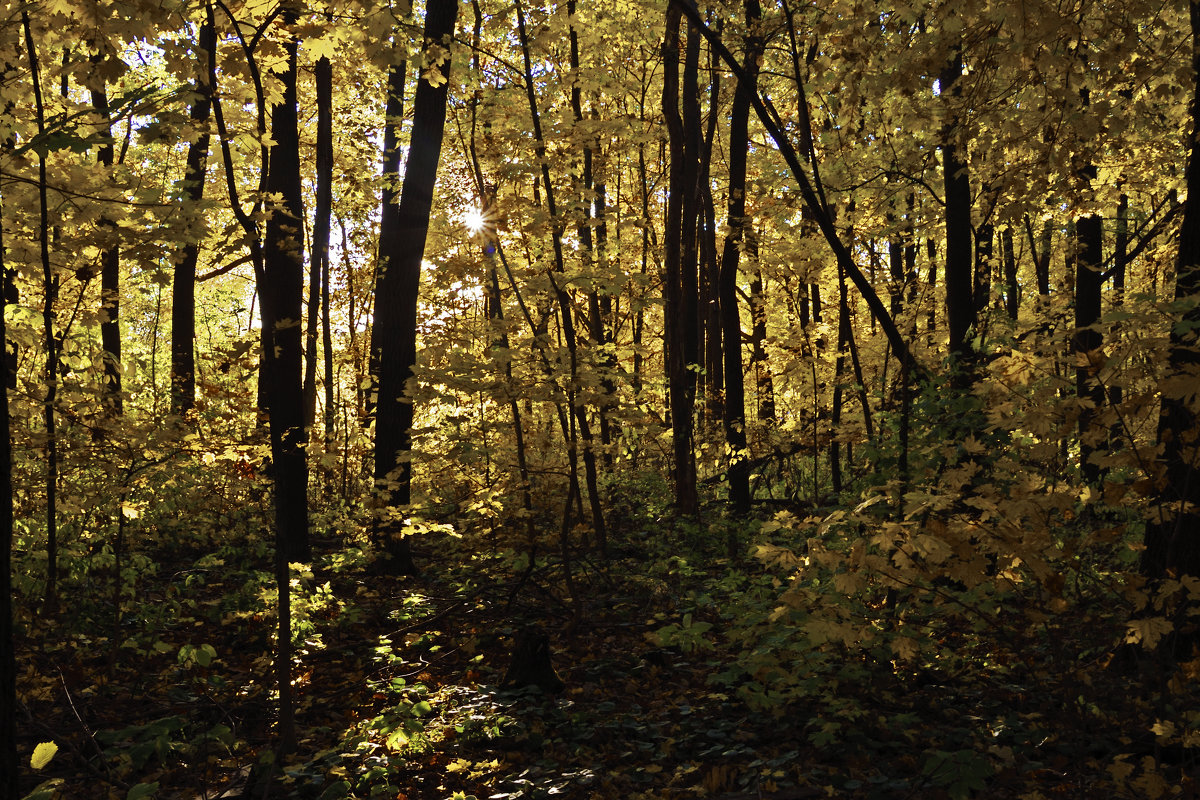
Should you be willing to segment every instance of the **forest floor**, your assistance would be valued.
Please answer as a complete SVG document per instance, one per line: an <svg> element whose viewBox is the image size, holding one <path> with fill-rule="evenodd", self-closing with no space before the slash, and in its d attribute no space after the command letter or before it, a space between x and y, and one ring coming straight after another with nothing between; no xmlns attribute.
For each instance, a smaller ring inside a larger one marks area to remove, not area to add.
<svg viewBox="0 0 1200 800"><path fill-rule="evenodd" d="M573 563L574 601L567 594L560 561L537 559L532 569L519 553L488 556L440 553L417 577L380 576L356 550L318 560L312 571L297 576L295 680L299 750L272 766L274 704L271 687L272 599L269 547L246 541L209 552L179 548L163 553L138 584L136 609L116 618L110 604L73 604L55 622L41 621L19 642L24 745L55 741L59 754L26 786L32 797L197 800L244 797L305 798L376 797L415 800L538 798L966 798L1196 797L1195 749L1170 756L1144 730L1145 710L1128 671L1063 666L1061 674L1026 668L1001 649L983 647L972 630L941 632L944 647L965 654L953 667L880 668L847 651L844 665L815 667L808 699L743 691L754 670L734 667L745 640L735 640L728 622L745 598L778 592L778 580L752 563L736 565L715 557L702 566L635 553L606 563ZM518 632L532 628L545 632L562 690L501 687ZM1060 619L1039 646L1072 653L1103 651L1093 619ZM1192 719L1194 707L1159 710L1164 718ZM786 666L800 674L810 667L801 659Z"/></svg>

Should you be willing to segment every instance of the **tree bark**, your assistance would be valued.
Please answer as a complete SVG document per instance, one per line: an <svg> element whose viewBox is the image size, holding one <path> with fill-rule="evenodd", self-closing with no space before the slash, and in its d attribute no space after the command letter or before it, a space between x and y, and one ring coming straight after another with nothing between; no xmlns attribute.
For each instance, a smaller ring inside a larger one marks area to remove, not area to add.
<svg viewBox="0 0 1200 800"><path fill-rule="evenodd" d="M327 57L321 57L314 66L317 114L316 169L316 185L309 267L310 275L307 325L305 341L305 364L303 388L305 428L311 428L315 420L318 329L321 317L323 276L328 275L332 200L333 165L332 98L332 65ZM326 374L326 382L332 381L332 375Z"/></svg>
<svg viewBox="0 0 1200 800"><path fill-rule="evenodd" d="M371 348L378 364L378 393L375 411L375 484L385 504L375 522L375 537L386 553L395 572L415 572L409 539L402 535L404 511L411 499L411 430L415 407L406 387L416 363L417 314L421 265L425 248L444 131L450 66L449 49L457 14L457 0L429 0L425 19L424 38L427 56L441 54L445 59L419 80L415 95L411 138L399 203L389 214L387 192L384 197L387 228L380 222L380 264L375 293L375 313ZM389 83L389 112L395 109L393 102L397 87L396 77L403 75L403 67L394 68ZM399 155L385 153L385 159Z"/></svg>
<svg viewBox="0 0 1200 800"><path fill-rule="evenodd" d="M758 62L764 46L758 29L761 19L761 8L758 0L744 0L744 10L748 32L745 41L745 66L737 84L730 114L729 151L729 197L727 215L730 232L725 238L718 280L718 297L724 365L724 424L729 460L727 475L731 508L738 515L749 512L751 498L747 444L741 323L737 294L737 282L740 250L744 247L748 229L745 204L747 161L749 146L748 124L751 94L757 91Z"/></svg>
<svg viewBox="0 0 1200 800"><path fill-rule="evenodd" d="M668 389L672 431L675 504L683 516L696 516L699 510L693 442L694 432L693 414L696 386L695 364L698 353L697 278L696 232L698 131L687 129L696 124L699 115L690 113L696 102L699 39L695 26L689 25L681 89L679 33L681 16L678 6L670 5L667 11L663 55L664 65L662 105L668 133L670 157L670 174L664 243ZM680 109L681 92L684 106L682 115Z"/></svg>
<svg viewBox="0 0 1200 800"><path fill-rule="evenodd" d="M1005 286L1004 306L1009 319L1013 321L1018 320L1020 300L1020 286L1018 281L1017 268L1014 246L1012 226L1008 225L1001 231L1001 241Z"/></svg>
<svg viewBox="0 0 1200 800"><path fill-rule="evenodd" d="M1103 261L1101 217L1093 214L1079 219L1076 224L1076 241L1073 256L1075 263L1075 329L1071 342L1071 351L1076 360L1076 392L1081 404L1078 425L1080 440L1080 468L1085 481L1094 485L1101 479L1101 469L1091 459L1096 437L1091 431L1092 421L1105 401L1104 386L1099 382L1097 374L1101 364L1103 340L1101 333L1092 327L1099 322L1101 313L1102 265Z"/></svg>
<svg viewBox="0 0 1200 800"><path fill-rule="evenodd" d="M172 284L171 383L171 413L182 416L193 408L196 393L195 358L195 289L199 244L190 240L184 247L179 261L175 266ZM207 126L211 111L211 84L209 76L214 68L216 42L214 14L211 4L206 4L206 17L200 28L198 37L199 57L204 60L204 67L199 69L194 88L197 96L190 110L190 122L199 132L195 141L189 145L185 168L184 197L194 208L202 200L207 172L207 161L210 149L210 136Z"/></svg>
<svg viewBox="0 0 1200 800"><path fill-rule="evenodd" d="M280 75L284 89L282 101L271 110L271 137L274 143L269 154L267 192L281 199L271 209L265 232L263 280L259 288L264 328L270 336L271 346L264 354L274 477L277 543L285 561L307 561L310 557L307 511L307 465L304 449L304 415L302 385L302 365L303 213L298 126L296 42L293 38L285 44L287 67ZM295 22L296 11L285 11L285 22Z"/></svg>
<svg viewBox="0 0 1200 800"><path fill-rule="evenodd" d="M1177 392L1163 392L1158 434L1165 479L1158 494L1159 518L1147 524L1141 570L1150 578L1200 574L1200 511L1200 480L1196 474L1197 432L1200 428L1200 418L1189 398ZM1175 300L1196 300L1200 295L1200 203L1188 202L1183 214L1176 265ZM1192 60L1195 85L1190 111L1190 129L1186 181L1188 198L1200 198L1200 75L1200 0L1190 2L1190 24L1193 40ZM1200 370L1200 355L1197 351L1194 331L1200 324L1200 305L1193 305L1170 331L1169 376L1193 375Z"/></svg>
<svg viewBox="0 0 1200 800"><path fill-rule="evenodd" d="M967 166L960 153L960 144L955 140L957 124L952 119L943 134L942 155L946 224L945 273L946 294L945 299L950 353L955 357L960 368L965 368L971 353L968 333L976 321L976 309L973 283L971 241L971 200ZM956 48L941 74L941 91L944 96L954 97L962 90L959 82L963 68L961 52Z"/></svg>
<svg viewBox="0 0 1200 800"><path fill-rule="evenodd" d="M99 226L107 240L100 255L101 271L101 317L100 328L104 377L101 395L103 404L109 413L119 417L123 412L121 365L121 341L119 315L120 303L120 249L117 225L110 219L101 216ZM91 90L92 105L101 120L105 140L97 150L97 163L110 171L113 165L115 152L111 137L111 116L106 88L102 84Z"/></svg>
<svg viewBox="0 0 1200 800"><path fill-rule="evenodd" d="M19 766L15 720L17 711L16 692L16 679L17 671L14 636L12 566L12 548L14 535L11 435L7 381L0 381L0 797L19 798ZM2 203L0 203L0 274L8 275L3 232ZM7 347L8 341L4 310L7 297L0 301L0 346ZM11 115L11 109L5 109L6 115ZM6 63L4 73L10 72ZM9 146L6 142L2 148L7 150Z"/></svg>

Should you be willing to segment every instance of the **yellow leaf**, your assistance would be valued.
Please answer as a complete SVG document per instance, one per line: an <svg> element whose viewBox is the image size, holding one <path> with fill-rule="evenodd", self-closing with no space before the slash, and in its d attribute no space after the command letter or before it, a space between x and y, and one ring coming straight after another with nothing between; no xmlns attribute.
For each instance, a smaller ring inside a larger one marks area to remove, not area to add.
<svg viewBox="0 0 1200 800"><path fill-rule="evenodd" d="M1170 633L1173 629L1173 623L1161 617L1150 617L1130 620L1127 624L1126 642L1137 644L1141 643L1148 648L1153 648L1165 634Z"/></svg>
<svg viewBox="0 0 1200 800"><path fill-rule="evenodd" d="M41 770L50 762L55 755L58 749L57 745L52 742L44 742L38 744L35 748L30 761L31 768L35 770Z"/></svg>
<svg viewBox="0 0 1200 800"><path fill-rule="evenodd" d="M1169 720L1159 720L1151 727L1151 731L1157 736L1162 737L1169 737L1173 736L1176 730L1175 724Z"/></svg>
<svg viewBox="0 0 1200 800"><path fill-rule="evenodd" d="M915 640L910 638L901 636L893 639L890 644L893 651L900 661L911 661L918 654L919 648Z"/></svg>

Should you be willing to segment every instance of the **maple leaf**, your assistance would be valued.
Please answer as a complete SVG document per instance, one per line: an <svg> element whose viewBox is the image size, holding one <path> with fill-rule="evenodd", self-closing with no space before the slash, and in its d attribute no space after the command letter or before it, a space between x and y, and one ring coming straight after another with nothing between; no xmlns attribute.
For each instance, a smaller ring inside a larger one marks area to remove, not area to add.
<svg viewBox="0 0 1200 800"><path fill-rule="evenodd" d="M1161 617L1149 617L1130 620L1127 624L1126 642L1135 644L1140 643L1147 648L1154 648L1162 637L1172 631L1174 627L1171 622Z"/></svg>

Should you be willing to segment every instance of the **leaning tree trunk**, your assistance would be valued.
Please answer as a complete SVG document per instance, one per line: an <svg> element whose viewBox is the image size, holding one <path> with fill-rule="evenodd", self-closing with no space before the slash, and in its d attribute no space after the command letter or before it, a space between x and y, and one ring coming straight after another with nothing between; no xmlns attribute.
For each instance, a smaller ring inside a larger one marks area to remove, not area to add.
<svg viewBox="0 0 1200 800"><path fill-rule="evenodd" d="M376 286L372 352L378 364L378 388L375 412L375 485L384 497L384 507L375 522L375 539L384 548L395 572L414 572L409 539L402 535L402 512L411 500L411 466L409 455L414 408L412 399L406 396L406 386L416 362L417 311L421 263L424 253L444 129L450 65L448 50L457 16L457 0L430 0L427 6L424 34L427 55L435 55L439 49L445 51L445 59L429 78L420 80L415 94L411 138L400 201L387 229L380 228L380 268ZM396 92L395 80L388 87Z"/></svg>

